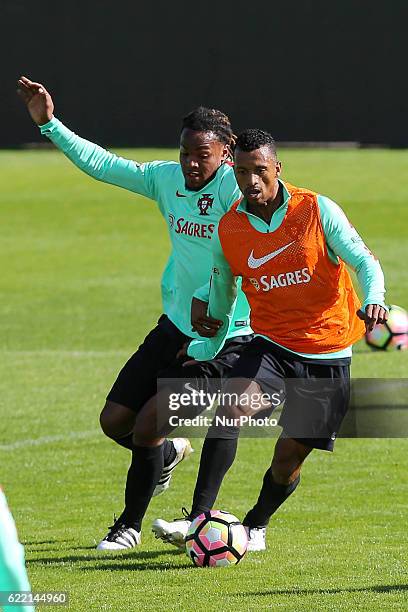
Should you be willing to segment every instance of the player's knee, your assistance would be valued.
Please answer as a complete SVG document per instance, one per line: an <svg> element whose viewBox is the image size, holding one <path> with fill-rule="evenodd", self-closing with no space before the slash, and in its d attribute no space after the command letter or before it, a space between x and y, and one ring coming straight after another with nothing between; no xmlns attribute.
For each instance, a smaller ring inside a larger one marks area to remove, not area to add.
<svg viewBox="0 0 408 612"><path fill-rule="evenodd" d="M99 420L102 431L108 437L115 440L119 437L123 436L132 431L135 416L130 410L123 406L107 401L101 412Z"/></svg>
<svg viewBox="0 0 408 612"><path fill-rule="evenodd" d="M108 437L112 437L111 420L105 411L105 407L103 408L100 414L99 420L100 426L104 434Z"/></svg>

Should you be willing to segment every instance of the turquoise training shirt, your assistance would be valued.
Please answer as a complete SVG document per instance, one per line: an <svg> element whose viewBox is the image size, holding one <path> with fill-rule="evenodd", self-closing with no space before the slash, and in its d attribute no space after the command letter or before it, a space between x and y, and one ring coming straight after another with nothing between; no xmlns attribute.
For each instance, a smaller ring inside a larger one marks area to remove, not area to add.
<svg viewBox="0 0 408 612"><path fill-rule="evenodd" d="M354 270L363 293L362 311L369 304L378 304L385 307L384 297L385 293L383 272L378 261L369 250L355 228L351 225L342 209L335 202L324 196L318 194L318 203L321 221L326 243L328 256L335 264L341 259ZM217 269L217 274L212 274L209 307L210 315L223 321L223 325L215 338L196 340L189 345L188 354L198 360L212 359L221 349L228 335L228 328L232 322L231 315L236 293L236 280L224 255L218 236L213 242L213 268ZM272 232L280 226L286 214L290 197L283 181L279 181L283 189L283 202L273 215L269 224L255 215L247 211L245 199L240 202L237 210L245 213L253 227L260 232ZM315 354L297 353L283 346L288 351L306 358L335 359L350 357L352 353L351 347L336 352ZM274 345L269 338L262 336Z"/></svg>
<svg viewBox="0 0 408 612"><path fill-rule="evenodd" d="M15 592L31 590L25 566L24 553L23 546L19 543L15 524L7 504L5 496L0 487L0 591L8 591ZM34 611L34 606L30 605L22 605L10 603L10 605L0 606L0 610L4 610L4 612L29 612Z"/></svg>
<svg viewBox="0 0 408 612"><path fill-rule="evenodd" d="M91 142L79 137L55 118L40 127L41 133L45 135L80 169L97 180L118 186L156 201L167 226L171 242L171 253L162 276L161 288L164 313L187 336L199 338L198 334L191 331L191 301L195 291L200 288L200 298L208 301L209 282L212 266L212 244L220 218L240 196L232 167L229 163L222 164L212 181L199 191L192 191L186 188L180 164L172 161L156 161L141 163L120 157ZM249 323L249 306L246 298L238 286L238 294L226 338L252 333Z"/></svg>

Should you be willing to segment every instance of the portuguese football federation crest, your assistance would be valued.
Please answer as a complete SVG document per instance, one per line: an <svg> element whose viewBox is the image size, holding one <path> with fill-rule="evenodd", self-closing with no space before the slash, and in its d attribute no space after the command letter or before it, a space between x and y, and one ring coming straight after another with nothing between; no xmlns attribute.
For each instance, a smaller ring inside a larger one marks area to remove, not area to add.
<svg viewBox="0 0 408 612"><path fill-rule="evenodd" d="M208 216L208 209L212 207L214 198L213 199L212 194L203 194L200 198L197 203L197 205L200 211L200 215L203 216Z"/></svg>

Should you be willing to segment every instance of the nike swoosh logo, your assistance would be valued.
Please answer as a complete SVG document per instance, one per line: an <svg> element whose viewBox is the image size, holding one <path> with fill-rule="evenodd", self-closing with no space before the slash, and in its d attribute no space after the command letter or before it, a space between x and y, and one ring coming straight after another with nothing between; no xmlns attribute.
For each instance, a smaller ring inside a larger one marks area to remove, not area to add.
<svg viewBox="0 0 408 612"><path fill-rule="evenodd" d="M251 252L248 258L248 266L253 269L258 268L272 259L278 255L292 245L296 241L292 241L286 245L260 258L255 258L253 250Z"/></svg>
<svg viewBox="0 0 408 612"><path fill-rule="evenodd" d="M179 197L187 197L186 195L179 193L178 189L176 192L176 196Z"/></svg>

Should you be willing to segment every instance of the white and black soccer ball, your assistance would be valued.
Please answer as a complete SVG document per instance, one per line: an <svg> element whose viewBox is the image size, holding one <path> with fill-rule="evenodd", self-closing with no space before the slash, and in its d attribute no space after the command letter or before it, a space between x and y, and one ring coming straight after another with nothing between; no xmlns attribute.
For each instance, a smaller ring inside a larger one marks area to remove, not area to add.
<svg viewBox="0 0 408 612"><path fill-rule="evenodd" d="M219 510L212 510L199 515L193 520L189 528L186 538L186 550L187 554L196 566L205 567L209 566L216 567L228 567L236 564L242 559L246 552L248 544L246 530L237 518L227 512Z"/></svg>

